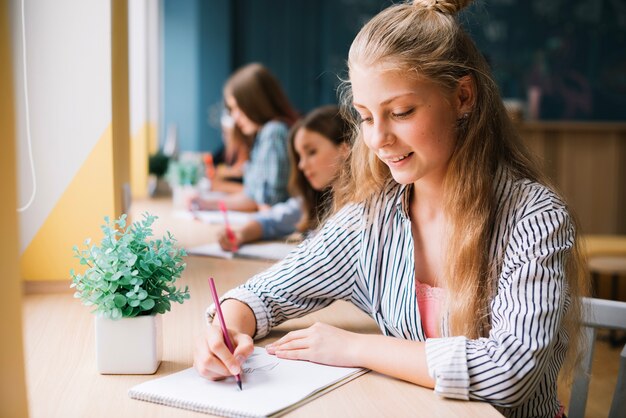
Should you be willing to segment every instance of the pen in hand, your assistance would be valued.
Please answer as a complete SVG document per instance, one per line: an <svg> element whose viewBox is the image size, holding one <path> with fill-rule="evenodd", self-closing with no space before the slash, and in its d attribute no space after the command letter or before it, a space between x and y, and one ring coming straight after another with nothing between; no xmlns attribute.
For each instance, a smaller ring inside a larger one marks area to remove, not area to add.
<svg viewBox="0 0 626 418"><path fill-rule="evenodd" d="M234 347L230 339L223 315L222 313L218 295L215 286L214 281L212 277L209 277L209 283L210 291L215 305L216 311L220 325L223 335L225 343L230 352L234 354ZM235 377L238 386L241 391L242 389L241 375L237 374Z"/></svg>
<svg viewBox="0 0 626 418"><path fill-rule="evenodd" d="M190 206L190 210L192 214L194 220L199 221L201 221L200 217L199 217L197 212L200 210L200 206L198 202L195 199L191 201Z"/></svg>
<svg viewBox="0 0 626 418"><path fill-rule="evenodd" d="M223 201L218 201L219 207L223 214L224 218L226 233L228 238L231 243L233 248L233 252L236 252L238 250L238 246L237 246L235 234L231 228L228 220L226 206Z"/></svg>

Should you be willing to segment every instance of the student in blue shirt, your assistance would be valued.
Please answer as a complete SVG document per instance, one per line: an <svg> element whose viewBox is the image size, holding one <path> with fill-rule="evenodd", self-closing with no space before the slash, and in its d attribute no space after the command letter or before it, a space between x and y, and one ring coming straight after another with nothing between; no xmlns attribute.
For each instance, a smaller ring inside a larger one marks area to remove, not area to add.
<svg viewBox="0 0 626 418"><path fill-rule="evenodd" d="M268 207L288 199L287 184L290 165L287 150L287 137L290 126L298 119L298 115L291 105L278 80L267 68L257 63L251 63L237 70L227 81L224 88L225 103L235 123L244 135L254 138L248 161L244 171L242 192L229 195L221 199L229 210L248 211L256 211L262 207ZM189 209L218 210L219 206L218 199L203 199L198 196L192 196L188 202Z"/></svg>
<svg viewBox="0 0 626 418"><path fill-rule="evenodd" d="M289 188L293 196L285 202L273 206L267 210L256 213L252 220L239 229L234 230L235 243L230 240L224 229L218 233L218 241L224 250L231 251L245 243L260 240L268 240L286 236L296 231L305 233L316 229L333 202L330 188L337 178L341 167L346 162L349 152L350 126L346 119L342 117L338 106L328 105L313 110L302 120L296 123L290 131L289 140L289 153L291 160L291 171Z"/></svg>
<svg viewBox="0 0 626 418"><path fill-rule="evenodd" d="M223 295L222 309L235 347L233 354L226 348L218 321L213 321L196 344L193 364L200 375L213 380L236 374L253 349L253 339L263 338L274 327L287 320L308 314L339 300L348 301L377 321L382 335L361 334L321 323L289 333L265 348L278 357L341 366L362 367L429 388L442 397L489 402L507 417L561 417L564 412L556 394L559 372L570 372L577 366L581 347L581 296L587 295L588 285L574 217L534 161L507 114L486 60L455 17L471 0L418 0L395 4L379 13L363 27L351 45L348 58L349 79L341 99L354 118L356 129L350 161L333 191L335 211L313 237L304 241L283 260ZM215 308L209 307L207 316L210 322Z"/></svg>

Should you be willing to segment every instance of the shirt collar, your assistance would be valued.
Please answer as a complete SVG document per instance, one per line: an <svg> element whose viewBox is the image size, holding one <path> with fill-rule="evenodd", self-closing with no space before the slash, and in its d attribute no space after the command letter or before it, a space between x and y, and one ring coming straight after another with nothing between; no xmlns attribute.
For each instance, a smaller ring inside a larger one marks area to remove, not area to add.
<svg viewBox="0 0 626 418"><path fill-rule="evenodd" d="M412 187L412 183L407 185L399 185L395 199L395 205L397 213L399 213L403 220L410 220L409 213L409 209Z"/></svg>

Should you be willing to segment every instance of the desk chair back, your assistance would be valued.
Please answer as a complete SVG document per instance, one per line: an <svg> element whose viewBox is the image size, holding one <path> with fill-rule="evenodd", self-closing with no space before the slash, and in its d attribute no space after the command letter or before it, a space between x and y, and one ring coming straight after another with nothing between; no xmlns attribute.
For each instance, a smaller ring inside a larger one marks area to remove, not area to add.
<svg viewBox="0 0 626 418"><path fill-rule="evenodd" d="M596 334L596 329L626 330L626 302L615 301L595 298L584 298L583 302L585 310L585 315L583 323L589 346L583 357L582 371L575 377L571 393L568 414L568 418L584 418L593 356L593 351ZM617 382L612 401L609 418L624 417L626 410L626 345L621 352Z"/></svg>

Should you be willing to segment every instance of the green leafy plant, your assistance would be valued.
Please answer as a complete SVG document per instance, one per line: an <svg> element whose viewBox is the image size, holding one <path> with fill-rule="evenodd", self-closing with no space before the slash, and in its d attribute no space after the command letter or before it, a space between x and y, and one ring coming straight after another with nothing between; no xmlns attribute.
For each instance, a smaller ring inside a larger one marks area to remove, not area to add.
<svg viewBox="0 0 626 418"><path fill-rule="evenodd" d="M142 315L162 314L171 309L171 302L182 303L190 297L187 285L183 290L176 288L175 283L187 265L183 263L184 250L176 247L174 237L168 232L162 239L148 240L154 235L151 227L157 217L144 212L143 220L135 222L127 227L125 214L112 223L109 217L104 218L105 224L101 226L104 236L99 246L90 244L90 238L85 241L85 249L79 250L78 246L73 247L74 256L80 260L80 264L88 266L83 274L77 274L72 268L70 272L72 279L71 287L77 288L74 297L81 299L83 304L97 307L93 311L112 319Z"/></svg>
<svg viewBox="0 0 626 418"><path fill-rule="evenodd" d="M203 175L202 163L190 160L185 161L170 161L166 174L166 178L171 185L176 185L180 186L189 185L196 185Z"/></svg>
<svg viewBox="0 0 626 418"><path fill-rule="evenodd" d="M166 156L160 148L154 155L150 155L148 163L149 171L150 174L153 174L160 178L164 176L167 172L170 159L167 155Z"/></svg>

